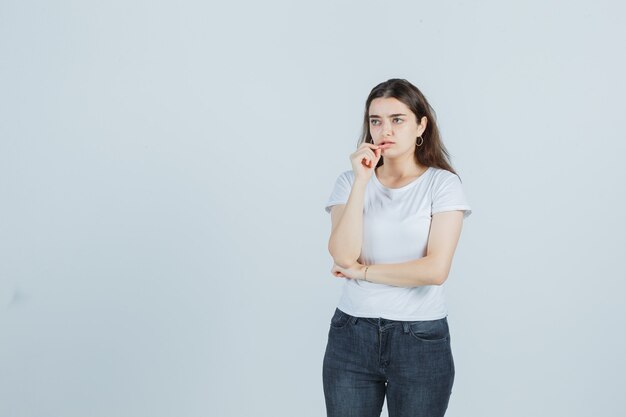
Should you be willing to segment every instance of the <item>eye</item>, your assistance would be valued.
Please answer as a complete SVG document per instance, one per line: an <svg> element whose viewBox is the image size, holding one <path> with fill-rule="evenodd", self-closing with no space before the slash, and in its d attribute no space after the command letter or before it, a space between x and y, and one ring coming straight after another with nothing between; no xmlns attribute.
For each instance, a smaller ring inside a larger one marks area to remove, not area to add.
<svg viewBox="0 0 626 417"><path fill-rule="evenodd" d="M400 120L398 121L403 122L403 119L398 117L394 118L394 120Z"/></svg>
<svg viewBox="0 0 626 417"><path fill-rule="evenodd" d="M375 119L372 119L371 122L373 125L376 125L379 121Z"/></svg>

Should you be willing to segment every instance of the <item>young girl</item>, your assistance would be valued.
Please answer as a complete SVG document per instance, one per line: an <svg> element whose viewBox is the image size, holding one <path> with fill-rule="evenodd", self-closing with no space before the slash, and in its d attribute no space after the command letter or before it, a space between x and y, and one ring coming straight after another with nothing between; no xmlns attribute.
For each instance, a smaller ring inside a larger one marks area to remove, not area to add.
<svg viewBox="0 0 626 417"><path fill-rule="evenodd" d="M325 209L331 214L332 228L328 249L334 260L332 274L345 280L342 295L331 319L323 365L323 386L328 417L379 416L386 396L389 417L420 416L444 416L449 401L455 374L444 294L444 284L448 276L464 219L472 214L459 177L448 162L448 154L440 138L433 110L420 90L406 80L391 79L376 86L370 93L366 102L362 137L356 151L350 155L352 169L339 174Z"/></svg>

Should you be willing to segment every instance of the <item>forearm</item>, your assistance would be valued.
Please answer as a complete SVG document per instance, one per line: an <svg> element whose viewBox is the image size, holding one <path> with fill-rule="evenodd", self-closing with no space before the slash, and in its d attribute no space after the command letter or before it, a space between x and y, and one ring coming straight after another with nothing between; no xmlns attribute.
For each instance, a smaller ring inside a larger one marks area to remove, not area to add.
<svg viewBox="0 0 626 417"><path fill-rule="evenodd" d="M367 182L362 180L355 179L352 189L340 220L331 235L329 241L328 249L336 264L341 266L346 267L354 263L359 257L362 249L363 233L363 213L365 193Z"/></svg>
<svg viewBox="0 0 626 417"><path fill-rule="evenodd" d="M394 286L405 287L412 287L430 285L441 285L445 279L443 269L438 261L431 257L426 256L421 258L403 263L385 264L374 264L368 266L366 277L367 281Z"/></svg>

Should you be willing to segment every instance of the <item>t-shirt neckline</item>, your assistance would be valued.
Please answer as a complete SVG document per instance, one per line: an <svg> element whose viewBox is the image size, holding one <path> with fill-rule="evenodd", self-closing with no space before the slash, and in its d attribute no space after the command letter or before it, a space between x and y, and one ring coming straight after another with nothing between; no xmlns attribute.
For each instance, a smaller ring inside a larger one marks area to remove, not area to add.
<svg viewBox="0 0 626 417"><path fill-rule="evenodd" d="M376 174L375 169L372 175L374 182L378 187L389 192L395 193L404 191L416 185L421 182L426 175L430 172L432 167L428 167L421 175L407 184L401 187L397 188L390 188L383 185L379 180Z"/></svg>

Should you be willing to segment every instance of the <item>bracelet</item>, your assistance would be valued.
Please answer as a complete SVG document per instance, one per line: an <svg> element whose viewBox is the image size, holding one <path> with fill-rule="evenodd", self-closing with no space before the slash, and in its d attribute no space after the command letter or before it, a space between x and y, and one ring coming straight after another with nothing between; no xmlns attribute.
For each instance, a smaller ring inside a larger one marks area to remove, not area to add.
<svg viewBox="0 0 626 417"><path fill-rule="evenodd" d="M364 273L364 280L367 281L367 276L366 278L368 268L370 267L368 266L366 266Z"/></svg>

